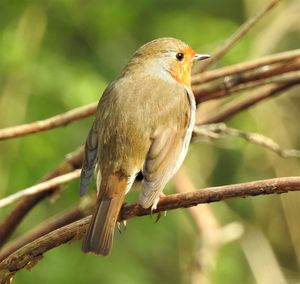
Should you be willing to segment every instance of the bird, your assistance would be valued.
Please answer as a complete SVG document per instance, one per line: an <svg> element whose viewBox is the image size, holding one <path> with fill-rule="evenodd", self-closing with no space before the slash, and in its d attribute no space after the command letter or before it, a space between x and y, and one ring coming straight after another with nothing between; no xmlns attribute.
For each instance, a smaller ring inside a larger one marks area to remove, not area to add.
<svg viewBox="0 0 300 284"><path fill-rule="evenodd" d="M180 167L187 153L195 121L196 104L191 87L191 70L193 62L211 57L207 54L198 54L187 44L176 38L167 37L153 40L143 45L136 51L122 70L119 76L107 86L100 99L97 108L95 118L85 143L83 163L80 180L80 196L84 195L87 191L91 179L95 171L97 182L97 200L87 232L82 244L82 251L103 255L108 255L111 251L116 222L126 194L130 189L136 177L141 172L143 176L142 187L138 202L144 208L156 209L159 200L163 193L164 187Z"/></svg>

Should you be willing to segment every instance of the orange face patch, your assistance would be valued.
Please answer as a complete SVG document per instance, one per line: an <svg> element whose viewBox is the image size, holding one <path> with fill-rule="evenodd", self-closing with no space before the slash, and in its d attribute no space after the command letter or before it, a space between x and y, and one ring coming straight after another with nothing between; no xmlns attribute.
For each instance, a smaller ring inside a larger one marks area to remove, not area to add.
<svg viewBox="0 0 300 284"><path fill-rule="evenodd" d="M185 48L185 49L178 51L182 53L184 57L182 61L180 61L175 58L174 61L171 66L170 72L172 76L176 81L189 87L191 87L191 69L193 61L193 59L196 53L193 49L189 48Z"/></svg>

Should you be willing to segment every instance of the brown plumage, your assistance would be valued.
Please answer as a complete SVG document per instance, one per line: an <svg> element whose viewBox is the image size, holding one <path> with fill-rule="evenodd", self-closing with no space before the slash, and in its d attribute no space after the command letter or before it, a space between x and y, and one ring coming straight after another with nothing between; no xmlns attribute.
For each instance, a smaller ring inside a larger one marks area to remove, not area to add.
<svg viewBox="0 0 300 284"><path fill-rule="evenodd" d="M85 146L85 155L81 177L80 191L82 196L86 191L96 164L98 197L92 220L87 235L84 240L82 248L84 252L93 252L97 254L108 255L111 249L115 224L126 193L130 188L138 172L142 171L144 177L142 190L139 201L142 206L156 208L160 196L165 185L181 165L186 154L195 120L195 101L190 87L191 67L194 60L207 58L207 55L198 55L186 44L179 40L171 38L161 38L153 41L141 47L133 56L123 70L120 76L108 86L101 98L97 109L96 118L90 131Z"/></svg>

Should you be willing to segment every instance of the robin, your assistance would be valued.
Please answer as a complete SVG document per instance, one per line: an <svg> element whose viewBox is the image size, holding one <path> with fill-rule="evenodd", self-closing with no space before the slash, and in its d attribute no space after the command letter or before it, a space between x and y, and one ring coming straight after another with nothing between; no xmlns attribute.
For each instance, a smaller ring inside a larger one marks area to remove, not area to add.
<svg viewBox="0 0 300 284"><path fill-rule="evenodd" d="M96 254L107 255L111 250L115 226L125 195L130 189L138 173L142 171L143 177L142 188L139 198L139 203L145 208L156 209L159 199L166 184L180 167L186 155L190 141L195 121L195 102L191 87L191 68L194 61L210 58L205 54L198 54L184 42L174 38L159 38L144 45L137 50L119 75L105 90L99 102L94 122L86 139L84 158L80 184L80 192L81 196L87 192L88 185L95 169L97 174L97 200L87 234L83 242L82 248L83 252L92 252Z"/></svg>

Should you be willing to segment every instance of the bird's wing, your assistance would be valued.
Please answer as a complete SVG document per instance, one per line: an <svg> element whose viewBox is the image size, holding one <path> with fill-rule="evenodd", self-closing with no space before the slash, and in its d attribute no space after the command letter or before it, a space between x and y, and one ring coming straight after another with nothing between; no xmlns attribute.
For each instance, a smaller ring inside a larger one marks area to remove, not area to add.
<svg viewBox="0 0 300 284"><path fill-rule="evenodd" d="M83 195L87 192L89 183L93 174L95 168L97 156L98 142L98 136L97 127L95 127L95 123L94 123L90 130L85 144L84 153L83 163L80 180L80 193L81 197Z"/></svg>
<svg viewBox="0 0 300 284"><path fill-rule="evenodd" d="M176 165L179 159L180 154L182 151L184 141L184 137L180 136L175 130L170 128L166 128L154 139L152 144L149 150L143 169L143 176L144 176L142 192L141 192L139 200L140 204L145 208L147 208L151 206L155 207L161 194L163 189L168 181L173 175Z"/></svg>
<svg viewBox="0 0 300 284"><path fill-rule="evenodd" d="M147 154L143 169L143 174L144 178L142 191L139 200L141 205L145 208L153 207L151 208L156 208L157 203L164 187L168 181L175 173L181 165L187 152L195 120L195 103L193 95L191 91L185 89L181 94L184 99L177 103L177 107L172 107L172 104L165 104L164 111L168 113L174 118L173 123L160 128L160 132L157 128L154 134L153 141ZM177 98L181 98L178 95Z"/></svg>

